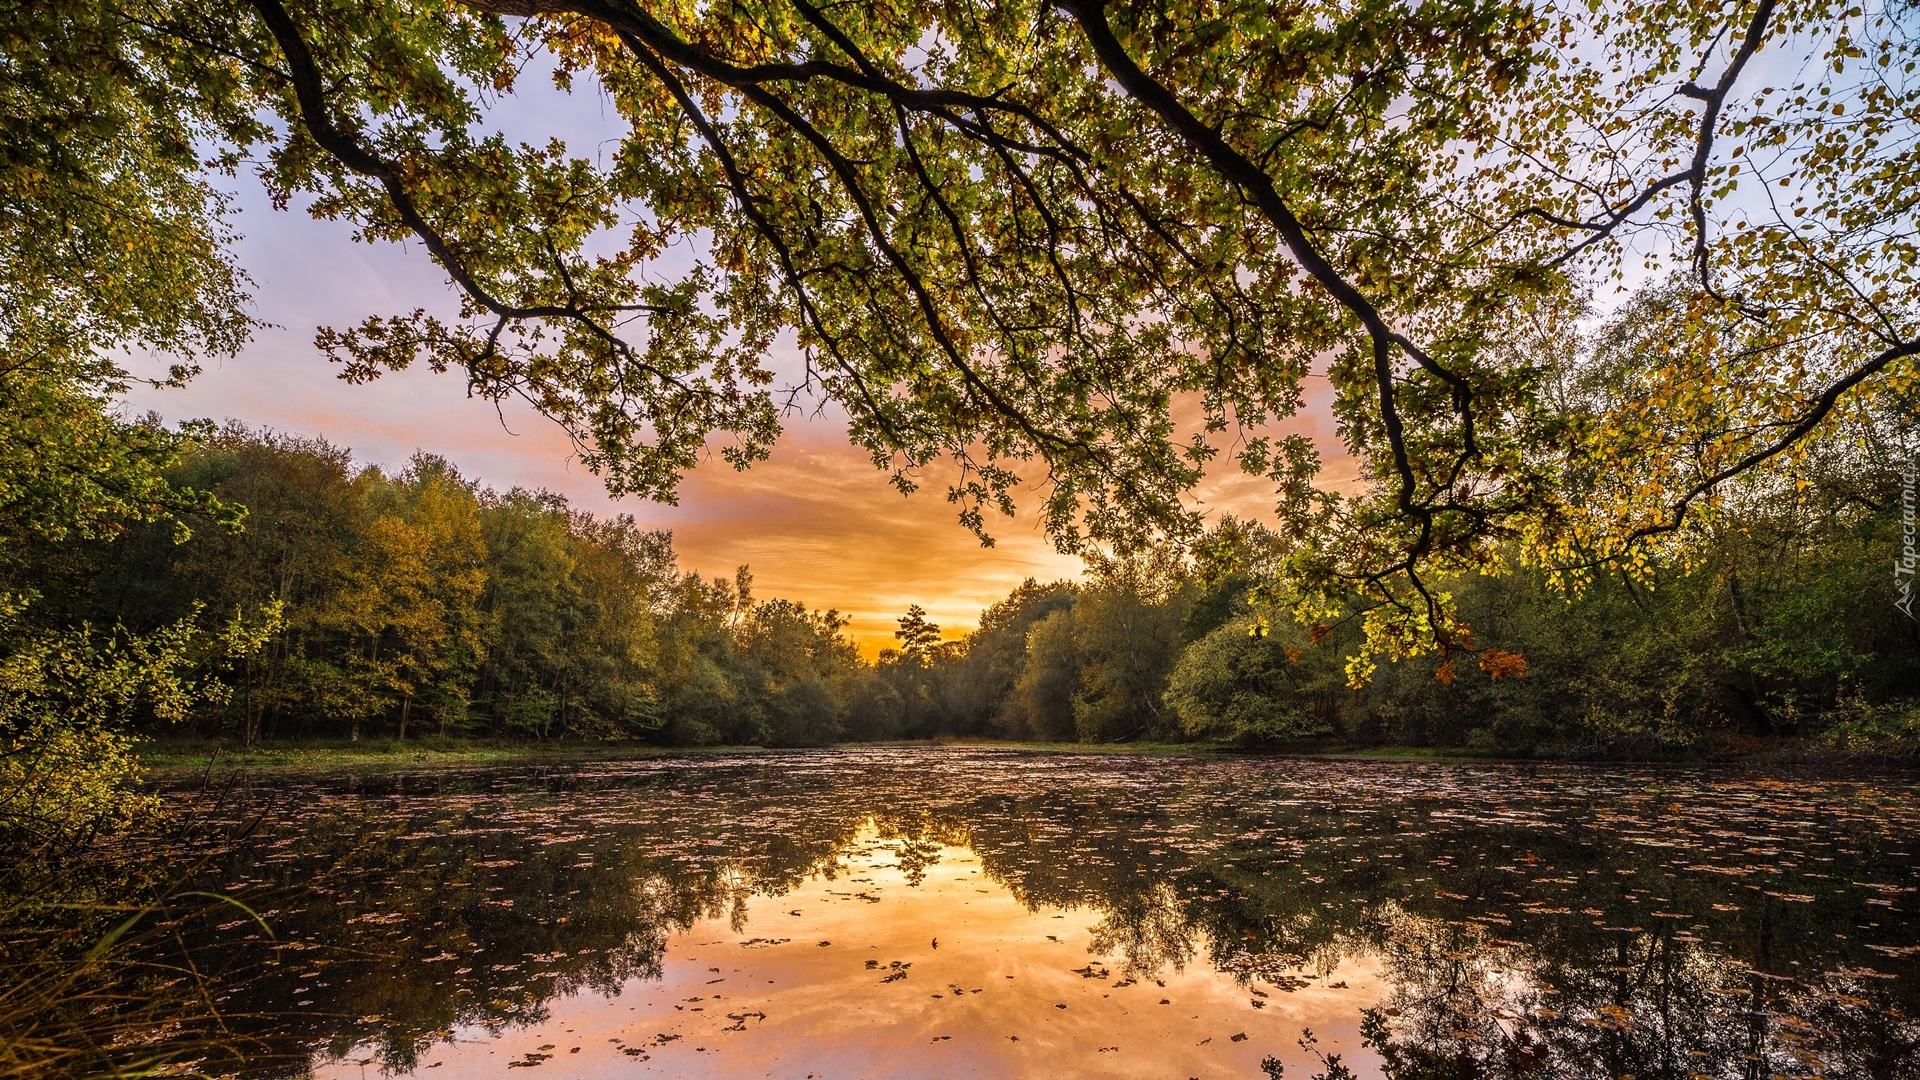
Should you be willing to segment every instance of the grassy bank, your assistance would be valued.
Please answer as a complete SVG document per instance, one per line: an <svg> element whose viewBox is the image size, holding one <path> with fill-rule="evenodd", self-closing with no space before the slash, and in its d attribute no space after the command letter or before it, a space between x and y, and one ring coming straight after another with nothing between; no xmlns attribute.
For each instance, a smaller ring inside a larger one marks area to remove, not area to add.
<svg viewBox="0 0 1920 1080"><path fill-rule="evenodd" d="M767 754L781 751L757 746L663 747L637 743L534 742L429 737L401 742L390 740L275 742L246 747L215 740L154 740L140 747L140 760L157 779L267 772L314 773L532 767L650 759L663 757ZM933 739L841 744L840 749L899 747L969 747L1040 753L1171 759L1247 756L1389 761L1550 761L1587 760L1544 755L1505 757L1460 747L1359 747L1305 744L1285 747L1248 748L1221 742L1187 743L1140 742L1111 744L1018 742L977 739ZM1782 741L1715 753L1622 757L1609 761L1671 764L1832 765L1852 763L1912 766L1912 759L1843 753L1811 743Z"/></svg>
<svg viewBox="0 0 1920 1080"><path fill-rule="evenodd" d="M169 778L207 773L258 772L406 771L490 767L544 766L679 756L744 755L779 752L758 746L711 746L676 748L634 743L537 743L509 740L428 738L398 742L390 740L274 742L245 747L227 741L174 739L149 741L139 749L140 760L156 777ZM1276 756L1276 750L1251 750L1222 743L1172 743L1138 742L1116 744L1017 742L983 739L933 739L842 744L841 749L897 747L972 747L1042 753L1169 759L1245 754ZM1485 755L1449 748L1388 748L1357 750L1303 746L1277 752L1281 756L1392 759L1486 759Z"/></svg>
<svg viewBox="0 0 1920 1080"><path fill-rule="evenodd" d="M205 772L266 771L406 770L546 765L649 758L674 755L766 752L760 747L705 747L681 749L634 744L560 743L542 744L503 740L427 738L402 742L387 740L289 742L259 743L247 748L228 742L200 740L155 740L142 745L138 756L151 773L164 778Z"/></svg>
<svg viewBox="0 0 1920 1080"><path fill-rule="evenodd" d="M138 751L142 763L156 776L168 778L212 772L257 771L322 772L345 770L407 770L531 766L646 759L675 756L744 755L779 752L765 747L737 746L664 747L635 743L536 743L508 740L424 738L401 743L391 740L273 742L244 747L228 741L171 739L146 742ZM1123 744L1030 743L987 740L935 739L842 744L841 748L962 746L1050 753L1165 758L1210 756L1234 751L1231 747L1214 744L1127 743Z"/></svg>

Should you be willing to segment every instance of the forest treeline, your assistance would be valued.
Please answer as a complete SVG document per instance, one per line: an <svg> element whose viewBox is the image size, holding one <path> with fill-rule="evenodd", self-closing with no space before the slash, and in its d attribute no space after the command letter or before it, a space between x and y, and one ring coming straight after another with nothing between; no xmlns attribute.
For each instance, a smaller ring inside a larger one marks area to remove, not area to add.
<svg viewBox="0 0 1920 1080"><path fill-rule="evenodd" d="M225 686L178 721L151 717L149 731L257 740L446 736L600 739L644 738L667 743L818 744L836 739L868 676L838 614L754 596L746 567L731 579L678 573L670 533L640 528L630 517L596 518L546 491L494 491L464 477L451 462L422 453L397 472L354 463L349 452L323 441L228 426L185 455L167 479L245 512L238 527L198 521L184 544L164 522L135 526L110 542L71 546L56 574L40 574L41 608L70 624L114 629L136 639L185 620L198 623L209 675ZM246 648L217 648L235 627L253 628Z"/></svg>
<svg viewBox="0 0 1920 1080"><path fill-rule="evenodd" d="M1412 656L1357 677L1358 623L1302 621L1273 585L1289 545L1259 524L1223 519L1195 546L1091 560L1081 581L1025 582L983 613L977 631L948 640L917 606L901 618L897 646L867 662L845 634L845 616L754 594L749 569L716 579L677 570L670 534L578 511L553 493L486 489L442 459L420 454L397 473L360 465L328 442L230 427L205 438L175 466L169 482L246 512L237 526L206 520L184 544L165 521L133 526L110 541L43 545L38 617L139 638L191 623L206 646L203 683L223 687L163 716L147 708L147 731L254 740L412 738L428 735L794 746L895 738L974 737L1051 741L1211 740L1247 745L1455 746L1488 753L1612 754L1741 749L1778 736L1887 753L1920 748L1920 635L1892 602L1890 554L1902 543L1902 505L1894 466L1864 453L1808 463L1797 493L1730 499L1685 566L1655 567L1649 585L1605 574L1572 591L1526 568L1443 581L1468 629L1470 651Z"/></svg>
<svg viewBox="0 0 1920 1080"><path fill-rule="evenodd" d="M1727 502L1685 564L1651 567L1647 585L1619 575L1598 575L1578 589L1524 567L1497 575L1466 574L1442 581L1470 634L1471 652L1423 654L1360 668L1361 628L1354 619L1328 624L1294 618L1295 600L1267 585L1295 549L1259 524L1224 520L1184 559L1094 560L1082 581L1023 585L984 613L979 631L928 650L922 662L893 658L891 681L918 710L901 732L1052 740L1209 739L1243 744L1455 747L1483 753L1603 756L1742 752L1779 742L1847 752L1910 754L1920 749L1920 627L1896 607L1894 561L1912 519L1893 460L1864 451L1807 460L1793 491L1751 490Z"/></svg>

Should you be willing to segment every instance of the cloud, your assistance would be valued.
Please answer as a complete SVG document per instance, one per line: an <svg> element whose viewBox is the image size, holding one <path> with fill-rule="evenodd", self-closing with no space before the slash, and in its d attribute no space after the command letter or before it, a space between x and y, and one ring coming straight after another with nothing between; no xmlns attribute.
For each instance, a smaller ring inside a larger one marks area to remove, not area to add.
<svg viewBox="0 0 1920 1080"><path fill-rule="evenodd" d="M683 506L671 515L683 566L707 573L729 573L736 565L751 564L759 594L786 596L816 607L836 607L854 618L849 630L869 653L890 644L896 618L916 602L952 636L977 624L979 612L1027 577L1049 580L1078 575L1080 560L1056 553L1030 514L987 522L997 546L988 549L958 523L956 508L944 500L950 471L930 468L916 494L903 496L861 451L848 444L840 425L817 421L789 429L770 460L740 474L716 460L695 470L683 484Z"/></svg>
<svg viewBox="0 0 1920 1080"><path fill-rule="evenodd" d="M952 467L930 467L917 494L903 497L845 437L844 422L827 417L791 422L769 460L739 474L715 457L686 476L679 506L616 502L575 458L564 432L523 405L496 406L465 395L460 378L411 369L360 387L341 383L313 345L314 329L422 307L449 315L457 308L446 280L416 246L355 244L348 225L273 210L259 190L242 184L237 191L244 237L236 253L258 283L255 315L268 325L240 356L214 363L184 390L138 389L128 405L174 418L207 417L325 438L353 450L359 460L395 469L418 449L450 458L469 476L495 487L547 488L596 513L630 513L646 525L673 529L683 569L730 576L738 565L751 565L760 597L784 596L817 608L838 608L852 617L851 632L869 655L890 643L895 618L918 602L953 637L976 625L980 611L1029 576L1046 581L1078 574L1080 560L1058 554L1036 526L1032 509L1042 493L1030 492L1020 518L988 521L999 545L986 549L958 523L956 509L943 499ZM1328 460L1327 485L1349 491L1357 477L1334 432L1325 379L1310 378L1305 411L1274 430L1308 432ZM1267 519L1273 500L1268 486L1220 461L1196 494L1206 511ZM792 368L792 356L782 356L775 368Z"/></svg>

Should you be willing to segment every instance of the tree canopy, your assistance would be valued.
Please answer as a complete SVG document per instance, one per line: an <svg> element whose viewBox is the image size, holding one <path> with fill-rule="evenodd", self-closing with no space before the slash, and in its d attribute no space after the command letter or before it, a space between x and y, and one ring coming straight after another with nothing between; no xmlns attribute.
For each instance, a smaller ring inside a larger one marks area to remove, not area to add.
<svg viewBox="0 0 1920 1080"><path fill-rule="evenodd" d="M276 197L352 223L367 241L419 241L460 290L458 317L390 311L317 336L351 379L422 362L463 372L481 394L522 396L565 425L614 490L671 499L678 476L718 439L736 466L765 457L795 388L822 392L851 416L851 435L906 490L942 455L964 466L950 496L977 532L1029 481L1043 483L1047 527L1064 548L1131 547L1199 533L1192 488L1221 457L1273 482L1290 550L1272 564L1309 622L1361 617L1366 654L1475 650L1440 578L1520 562L1576 584L1602 568L1641 574L1719 509L1734 477L1758 476L1747 492L1791 491L1808 447L1870 429L1890 447L1910 432L1915 379L1913 186L1916 38L1904 8L1830 0L1609 4L1458 0L1172 4L888 2L832 7L794 0L672 6L636 0L243 0L193 5L138 1L9 10L9 54L52 40L71 58L7 69L23 132L126 123L159 165L147 173L81 157L60 166L135 186L131 202L181 221L180 295L223 297L237 287L217 245L221 206L183 166L188 149L232 170L251 160ZM614 151L593 159L555 139L515 141L495 128L493 107L541 69L565 88L597 88L625 128ZM1324 375L1364 489L1341 499L1315 488L1312 446L1273 427L1302 407L1304 380ZM801 345L803 387L775 387L767 356L786 333ZM82 70L109 92L57 91ZM16 187L44 167L9 164Z"/></svg>

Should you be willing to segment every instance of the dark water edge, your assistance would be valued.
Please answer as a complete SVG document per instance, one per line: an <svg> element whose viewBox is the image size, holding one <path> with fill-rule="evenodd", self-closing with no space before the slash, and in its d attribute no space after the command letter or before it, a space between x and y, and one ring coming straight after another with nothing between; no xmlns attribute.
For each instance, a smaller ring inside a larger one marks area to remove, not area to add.
<svg viewBox="0 0 1920 1080"><path fill-rule="evenodd" d="M1095 755L944 746L665 756L534 766L227 777L219 784L171 775L161 785L183 826L132 860L159 890L220 894L247 904L265 926L228 903L178 897L136 945L149 971L127 994L151 1024L60 1069L162 1047L214 1075L502 1075L509 1062L453 1056L490 1038L503 1047L584 1003L629 1000L679 978L687 947L751 956L827 996L860 994L870 1020L841 1030L787 1028L764 1006L737 1021L796 1076L848 1056L878 1029L952 992L923 984L932 952L869 979L843 933L832 948L794 938L784 897L860 913L878 934L895 918L946 918L928 897L1010 905L995 943L1022 984L1072 969L1072 984L1101 995L1062 1013L1094 1017L1046 1060L1050 1075L1126 1075L1108 1041L1189 1075L1257 1075L1260 1056L1289 1056L1288 1076L1324 1071L1279 1016L1326 1017L1353 1030L1340 1051L1361 1076L1920 1077L1920 924L1914 920L1920 786L1904 771ZM1100 1019L1157 980L1206 1003L1234 1060L1141 1034L1152 1005ZM962 1051L1008 1076L1031 1072L986 1041L1011 1024L1042 1038L1033 1000L981 992L949 1041L915 1053ZM724 1074L662 1029L644 1044L622 1028L587 1040L631 1074ZM527 1047L517 1066L591 1076L593 1056ZM869 1074L916 1075L947 1066L867 1056ZM844 884L874 865L891 875L885 887Z"/></svg>
<svg viewBox="0 0 1920 1080"><path fill-rule="evenodd" d="M1672 749L1655 752L1624 747L1585 747L1518 755L1479 752L1461 747L1351 745L1321 742L1252 746L1222 742L1028 743L986 739L936 739L842 744L824 748L773 748L754 745L675 747L635 742L532 742L514 739L440 738L429 735L408 740L280 740L244 747L227 740L160 738L143 743L139 756L157 785L173 787L185 781L250 772L299 772L331 774L371 770L424 772L450 768L526 768L675 757L775 754L801 749L861 750L911 748L983 749L1036 753L1136 757L1244 758L1477 763L1783 767L1830 772L1869 768L1879 772L1920 771L1920 757L1896 753L1841 749L1816 739L1752 739L1690 750Z"/></svg>

